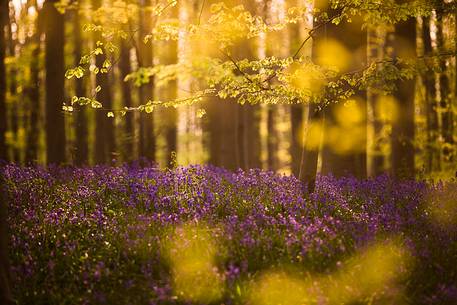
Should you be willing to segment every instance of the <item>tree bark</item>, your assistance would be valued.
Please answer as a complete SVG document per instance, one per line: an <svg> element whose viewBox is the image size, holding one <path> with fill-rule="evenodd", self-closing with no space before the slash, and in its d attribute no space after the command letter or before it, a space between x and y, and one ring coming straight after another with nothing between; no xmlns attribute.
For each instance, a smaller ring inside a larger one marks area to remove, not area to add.
<svg viewBox="0 0 457 305"><path fill-rule="evenodd" d="M393 122L392 131L392 172L394 176L401 178L415 178L415 152L414 143L415 133L414 116L415 88L416 78L408 80L400 80L397 84L397 89L394 96L398 103L399 115L397 119ZM395 52L394 57L412 58L416 57L416 18L409 18L408 20L399 22L395 27Z"/></svg>
<svg viewBox="0 0 457 305"><path fill-rule="evenodd" d="M89 158L89 146L88 139L89 135L88 131L87 108L86 106L77 107L75 122L76 141L75 146L75 164L80 165L88 164ZM75 11L73 17L73 24L74 54L75 66L78 66L82 55L82 49L83 45L82 38L80 16L77 10ZM86 95L85 84L83 78L75 79L75 96L81 97Z"/></svg>
<svg viewBox="0 0 457 305"><path fill-rule="evenodd" d="M301 157L304 143L302 143L303 139L304 125L304 108L305 108L303 104L294 104L290 106L291 122L291 135L290 144L291 164L291 168L292 172L296 177L300 176ZM297 24L290 24L288 28L289 38L289 54L294 54L299 47L303 38L300 34L300 26L297 22ZM290 6L295 6L297 5L296 1L293 1Z"/></svg>
<svg viewBox="0 0 457 305"><path fill-rule="evenodd" d="M300 124L302 129L300 133L304 133L296 139L301 144L298 162L297 175L299 179L307 188L307 193L313 193L315 189L318 166L318 160L322 136L321 126L323 125L323 112L316 103L310 103L308 106L307 127L305 131L304 124L304 116L302 111L301 116L302 116ZM320 40L325 39L326 29L321 27L315 31L312 41L312 49L311 54L313 62L317 63L318 57L317 50L317 46ZM322 11L327 9L326 4L322 1L316 0L314 3L314 7ZM316 145L316 139L311 139L310 134L311 127L315 130L313 136L318 137L318 145ZM296 128L300 128L298 121ZM293 132L296 136L298 135Z"/></svg>
<svg viewBox="0 0 457 305"><path fill-rule="evenodd" d="M268 170L275 171L277 170L279 165L278 154L278 134L276 126L276 119L278 114L277 112L276 105L268 105L267 116L267 130L268 134L267 143L267 162ZM292 124L294 124L293 113L292 114ZM295 109L292 105L292 111ZM292 142L295 139L291 138ZM294 134L294 132L291 133Z"/></svg>
<svg viewBox="0 0 457 305"><path fill-rule="evenodd" d="M426 170L430 173L436 170L441 170L440 157L440 152L437 148L438 143L439 121L437 109L437 101L436 78L435 71L427 71L423 77L423 82L425 90L426 117L427 137L426 149L427 153L426 160ZM431 30L430 25L431 21L430 17L423 17L422 28L422 39L424 47L424 55L430 55L433 53L433 49L431 37Z"/></svg>
<svg viewBox="0 0 457 305"><path fill-rule="evenodd" d="M9 262L7 216L7 212L6 189L5 191L6 184L2 173L0 173L0 256L0 304L12 304L13 302L10 285L10 271ZM8 160L7 144L6 146L5 135L7 127L6 102L6 70L5 66L6 42L5 27L7 26L8 14L8 0L0 0L0 160Z"/></svg>
<svg viewBox="0 0 457 305"><path fill-rule="evenodd" d="M150 41L147 45L143 43L143 37L146 35L151 33L152 27L151 29L152 22L150 14L144 9L152 4L150 0L141 0L140 13L139 20L140 24L139 31L139 67L153 67L153 45ZM154 129L154 112L150 114L141 112L140 115L140 121L139 150L140 157L146 158L153 162L156 162L156 141ZM154 80L152 77L148 83L141 86L139 90L140 104L145 104L149 100L154 100Z"/></svg>
<svg viewBox="0 0 457 305"><path fill-rule="evenodd" d="M58 12L54 5L57 0L46 0L43 9L46 16L45 20L45 33L46 37L45 44L45 56L46 78L45 84L46 96L46 152L48 164L61 164L65 162L65 130L64 117L62 111L62 106L64 98L64 16Z"/></svg>
<svg viewBox="0 0 457 305"><path fill-rule="evenodd" d="M132 91L129 82L124 81L125 78L131 71L130 48L126 41L122 40L121 42L119 67L120 71L120 78L122 95L122 99L125 107L129 108L133 106L132 97ZM125 116L125 128L123 154L124 152L124 159L127 161L132 161L135 159L134 152L134 113L128 112Z"/></svg>
<svg viewBox="0 0 457 305"><path fill-rule="evenodd" d="M211 98L207 104L207 121L206 128L208 132L209 142L209 163L213 165L223 167L232 170L234 170L240 167L240 159L238 146L239 136L237 128L239 119L238 114L238 106L234 100L223 100L216 98Z"/></svg>
<svg viewBox="0 0 457 305"><path fill-rule="evenodd" d="M9 0L0 0L0 160L8 160L8 148L6 142L7 121L6 100L6 89L7 91L6 74L5 60L6 54L6 37L5 28L7 24L8 4Z"/></svg>
<svg viewBox="0 0 457 305"><path fill-rule="evenodd" d="M385 171L384 158L381 141L383 136L382 137L383 122L382 122L378 112L378 104L380 100L380 95L377 91L378 88L372 87L367 90L367 97L369 110L367 113L369 117L369 123L371 126L371 142L369 146L369 159L367 163L369 164L369 176L377 176L381 174ZM384 46L380 41L385 39L385 34L381 35L377 26L372 26L368 28L368 36L367 40L368 50L369 62L374 62L382 59Z"/></svg>
<svg viewBox="0 0 457 305"><path fill-rule="evenodd" d="M13 300L11 289L10 263L9 260L9 231L7 221L7 212L8 204L6 186L6 182L4 179L3 173L0 173L0 304L10 305L11 304L16 304ZM1 0L7 2L6 0ZM0 7L2 7L3 3Z"/></svg>
<svg viewBox="0 0 457 305"><path fill-rule="evenodd" d="M96 99L102 104L105 111L100 110L96 111L95 161L97 164L110 163L112 162L116 155L115 139L114 134L114 120L107 117L107 112L112 109L112 96L109 75L106 73L99 72L96 76L96 86L100 86L101 90L96 95ZM103 54L97 55L96 58L96 66L101 69L104 62L107 58L104 49ZM93 5L94 9L101 7L101 0L94 0ZM95 42L103 40L99 32L95 32Z"/></svg>
<svg viewBox="0 0 457 305"><path fill-rule="evenodd" d="M449 75L448 76L447 60L444 56L439 59L440 63L439 88L440 88L440 107L442 115L441 116L442 124L441 135L444 141L442 153L445 162L453 162L454 144L453 134L454 130L453 111L451 103L451 95ZM445 43L443 30L444 26L443 22L444 14L442 7L439 5L436 11L437 15L437 48L439 53L445 53Z"/></svg>
<svg viewBox="0 0 457 305"><path fill-rule="evenodd" d="M172 107L163 109L165 128L166 152L166 159L167 165L171 165L176 160L173 160L173 153L177 153L177 124L178 114L176 109ZM168 41L165 47L167 53L162 55L164 64L169 65L178 63L178 41ZM177 98L177 80L171 80L165 89L164 96L165 99L170 101ZM170 17L174 19L179 19L179 2L176 6L170 9Z"/></svg>
<svg viewBox="0 0 457 305"><path fill-rule="evenodd" d="M267 169L272 171L276 171L279 166L278 153L279 145L279 140L277 127L278 105L267 105L267 141L266 145L267 151ZM280 38L278 37L273 37L279 35L272 33L265 33L265 53L266 57L270 57L275 55L274 48L272 42L274 38ZM271 7L272 1L270 0L265 0L263 6L263 17L267 23L271 24L276 21L273 16ZM298 39L298 31L296 32L297 36L291 35L289 37L291 41L294 39ZM298 28L298 25L293 25L297 28ZM294 143L291 143L291 147L292 147Z"/></svg>
<svg viewBox="0 0 457 305"><path fill-rule="evenodd" d="M8 77L9 79L9 91L11 99L11 131L14 137L13 145L11 146L12 154L12 161L19 163L20 161L19 137L20 113L20 99L18 99L17 88L18 87L17 80L17 68L14 66L10 68ZM7 23L8 37L8 52L10 57L16 57L16 48L17 38L13 37L13 32L12 27L14 23L18 29L19 26L15 19L15 8L11 7L8 11L9 12L8 17Z"/></svg>
<svg viewBox="0 0 457 305"><path fill-rule="evenodd" d="M27 135L25 158L26 163L31 164L36 164L38 161L39 121L40 101L40 80L39 57L41 50L41 45L42 23L41 13L36 4L35 7L37 14L36 31L33 35L31 42L34 44L32 52L32 56L29 69L30 71L30 82L28 90L30 122L29 131Z"/></svg>

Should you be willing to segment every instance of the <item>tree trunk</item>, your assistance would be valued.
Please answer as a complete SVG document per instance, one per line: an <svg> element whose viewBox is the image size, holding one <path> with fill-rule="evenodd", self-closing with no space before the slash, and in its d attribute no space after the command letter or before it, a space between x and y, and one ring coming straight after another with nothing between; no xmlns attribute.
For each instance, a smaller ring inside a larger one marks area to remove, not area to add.
<svg viewBox="0 0 457 305"><path fill-rule="evenodd" d="M392 173L399 178L415 178L415 156L414 139L415 135L414 114L415 88L416 78L409 80L400 80L397 84L397 89L394 96L398 103L399 115L397 119L393 122L392 131ZM408 20L400 22L395 26L395 52L394 57L398 56L404 58L412 58L416 57L416 18L409 18Z"/></svg>
<svg viewBox="0 0 457 305"><path fill-rule="evenodd" d="M442 153L445 162L452 162L454 150L453 127L454 124L453 119L453 111L451 101L451 96L450 83L447 66L447 58L441 56L440 61L440 74L439 78L440 98L440 108L442 112L442 124L441 135L444 141ZM438 7L437 12L437 48L439 53L443 53L446 51L443 31L444 25L443 23L444 13L441 7Z"/></svg>
<svg viewBox="0 0 457 305"><path fill-rule="evenodd" d="M145 45L143 41L144 36L151 33L152 27L151 29L152 22L150 13L144 8L151 5L151 0L141 0L140 3L141 3L139 20L140 25L139 30L139 67L153 67L153 46L152 41ZM141 112L140 115L140 121L139 150L140 157L146 158L154 162L156 161L156 141L154 129L154 112L149 114ZM140 104L145 104L149 100L154 100L154 80L152 77L148 83L141 86L139 90Z"/></svg>
<svg viewBox="0 0 457 305"><path fill-rule="evenodd" d="M290 109L291 119L291 135L290 144L291 164L291 168L292 172L296 177L300 177L300 167L302 156L302 152L304 144L303 142L304 122L304 112L305 108L303 104L292 104ZM288 28L289 38L289 54L294 54L299 47L302 41L300 40L304 39L300 33L300 24L290 24ZM298 5L294 0L289 7Z"/></svg>
<svg viewBox="0 0 457 305"><path fill-rule="evenodd" d="M122 99L125 107L129 108L133 106L132 97L132 91L129 82L124 81L125 77L131 72L130 47L125 40L122 40L120 50L120 60L119 65L122 96ZM135 159L134 154L134 113L128 112L125 116L125 135L123 152L124 154L124 159L127 161L132 161Z"/></svg>
<svg viewBox="0 0 457 305"><path fill-rule="evenodd" d="M18 98L17 89L18 86L17 81L17 69L14 65L10 70L8 75L9 79L9 91L11 98L11 129L14 139L12 147L12 160L18 163L20 162L19 135L20 107L20 101L22 101ZM19 26L15 19L15 11L14 7L10 7L12 8L7 12L9 12L7 24L8 36L8 52L10 57L16 57L16 42L17 38L13 37L12 27L14 23L18 28Z"/></svg>
<svg viewBox="0 0 457 305"><path fill-rule="evenodd" d="M267 169L272 171L276 171L279 166L278 154L279 144L279 139L277 127L278 105L267 105L267 137L266 141L267 155ZM272 44L273 39L280 38L277 34L271 33L265 33L265 56L270 57L276 55L274 51L274 44ZM263 6L263 17L269 25L278 21L274 19L271 6L272 2L271 0L265 0ZM297 32L297 36L290 35L290 40L297 39L298 37L298 30ZM293 25L297 28L298 28L298 25ZM291 147L294 146L292 142Z"/></svg>
<svg viewBox="0 0 457 305"><path fill-rule="evenodd" d="M296 139L301 145L300 147L298 171L297 175L299 179L307 188L307 193L313 193L315 189L318 166L318 160L320 147L322 138L323 112L316 103L310 103L308 106L308 113L306 130L305 131L303 117L304 119L303 111L301 114L301 119L300 126L297 121L295 128L302 128L301 132L298 132L298 139ZM311 54L313 62L316 63L318 59L317 48L318 43L324 39L326 34L326 28L321 27L315 31L312 41L312 49ZM322 1L316 0L314 3L315 8L323 11L327 9L325 5ZM293 133L297 138L297 133Z"/></svg>
<svg viewBox="0 0 457 305"><path fill-rule="evenodd" d="M96 86L100 86L101 90L96 95L96 99L102 104L105 111L100 110L96 111L95 161L98 164L109 163L115 158L115 152L114 122L113 118L108 118L106 113L112 109L112 101L110 81L108 73L99 72L96 76ZM96 66L101 69L104 62L107 58L104 49L103 54L97 55L96 58ZM94 0L93 5L94 9L101 7L101 0ZM101 41L102 38L99 32L95 32L95 42Z"/></svg>
<svg viewBox="0 0 457 305"><path fill-rule="evenodd" d="M267 162L268 170L277 171L279 163L278 156L278 134L276 126L276 118L278 114L277 112L276 105L268 105L267 116L267 133L268 131L267 140ZM292 115L292 125L294 122L292 113ZM294 108L292 106L292 111Z"/></svg>
<svg viewBox="0 0 457 305"><path fill-rule="evenodd" d="M64 117L61 110L64 98L64 16L58 12L54 5L56 0L47 0L44 4L43 8L45 15L45 33L46 37L45 44L45 57L46 79L45 83L46 97L46 146L47 160L48 164L61 164L65 162L65 130Z"/></svg>
<svg viewBox="0 0 457 305"><path fill-rule="evenodd" d="M260 109L259 105L243 105L237 104L238 112L238 141L240 164L242 168L246 170L250 168L261 168L260 153L261 144L260 139ZM255 59L256 47L252 40L246 40L237 45L234 53L238 60L244 59L253 60ZM239 1L252 15L256 15L260 12L257 11L258 7L253 1L241 0Z"/></svg>
<svg viewBox="0 0 457 305"><path fill-rule="evenodd" d="M423 77L423 82L425 90L426 117L427 137L426 148L427 146L426 166L427 172L431 173L435 170L441 170L440 157L440 152L438 148L437 150L438 140L439 124L437 108L437 103L436 76L434 71L427 71ZM431 36L431 30L430 25L431 21L430 17L423 17L422 32L422 37L424 48L424 55L431 55L433 51Z"/></svg>
<svg viewBox="0 0 457 305"><path fill-rule="evenodd" d="M25 158L26 163L30 164L34 164L38 162L39 123L40 99L40 76L39 57L41 50L41 41L42 25L41 13L36 5L35 8L38 15L37 17L36 30L31 40L34 45L32 52L32 56L30 66L30 84L28 90L29 104L30 122L29 131L27 135Z"/></svg>
<svg viewBox="0 0 457 305"><path fill-rule="evenodd" d="M76 140L75 147L75 164L80 165L88 164L89 158L88 128L87 111L87 107L85 106L77 107L75 123ZM83 47L80 18L81 17L76 10L73 16L73 24L74 54L75 66L78 66L82 55L82 45ZM86 95L85 84L83 78L75 79L75 95L79 97Z"/></svg>
<svg viewBox="0 0 457 305"><path fill-rule="evenodd" d="M163 109L163 118L165 126L166 158L167 165L173 164L173 153L177 153L177 121L178 117L177 110L171 106L167 108ZM165 46L166 54L162 53L163 63L167 65L177 64L178 60L178 41L167 41ZM177 98L177 80L171 80L163 91L165 100L171 101ZM179 19L179 3L176 6L170 9L170 17L174 19Z"/></svg>
<svg viewBox="0 0 457 305"><path fill-rule="evenodd" d="M291 105L291 141L290 145L291 161L292 161L291 166L292 173L298 178L300 174L300 168L301 158L303 147L302 139L303 137L302 133L304 128L304 108L302 104Z"/></svg>
<svg viewBox="0 0 457 305"><path fill-rule="evenodd" d="M7 211L6 190L2 189L7 186L3 176L0 172L0 256L0 304L13 304L10 285L10 275L8 243ZM7 117L6 114L6 71L5 66L6 42L5 27L7 26L8 14L8 0L0 0L0 160L8 160L7 148L5 138Z"/></svg>
<svg viewBox="0 0 457 305"><path fill-rule="evenodd" d="M6 89L7 91L6 74L5 60L6 54L6 37L5 28L7 24L8 6L8 0L0 0L0 160L8 160L8 148L6 142L7 121L6 100Z"/></svg>
<svg viewBox="0 0 457 305"><path fill-rule="evenodd" d="M367 163L369 164L369 176L377 176L381 174L385 171L384 160L384 156L382 152L382 137L383 122L382 122L378 112L378 104L380 100L380 94L377 92L378 88L374 87L367 90L367 97L369 110L367 113L369 117L369 123L371 127L371 141L369 145L369 159ZM381 36L379 28L374 26L368 28L368 41L367 39L369 62L375 62L383 59L383 51L384 45L380 41L385 39L385 34Z"/></svg>
<svg viewBox="0 0 457 305"><path fill-rule="evenodd" d="M8 203L7 199L6 182L2 173L0 173L0 304L11 305L16 304L13 300L10 282L11 282L10 273L9 252L8 248L9 240L9 231L7 221L7 211ZM1 3L0 8L4 8L3 3ZM8 2L4 0L0 0L1 1Z"/></svg>
<svg viewBox="0 0 457 305"><path fill-rule="evenodd" d="M207 122L206 126L208 131L209 141L209 160L210 164L234 170L240 167L240 161L238 145L239 137L238 129L237 129L239 117L238 110L239 104L238 106L234 100L223 100L216 98L211 98L207 103Z"/></svg>

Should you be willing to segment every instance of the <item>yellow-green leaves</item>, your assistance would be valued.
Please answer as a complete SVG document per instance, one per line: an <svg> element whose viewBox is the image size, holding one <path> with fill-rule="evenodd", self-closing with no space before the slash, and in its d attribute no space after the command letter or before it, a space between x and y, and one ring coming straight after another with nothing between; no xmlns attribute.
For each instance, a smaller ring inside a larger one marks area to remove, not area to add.
<svg viewBox="0 0 457 305"><path fill-rule="evenodd" d="M95 100L92 100L91 103L91 107L96 109L101 108L102 108L102 104L99 102Z"/></svg>
<svg viewBox="0 0 457 305"><path fill-rule="evenodd" d="M206 110L204 109L198 109L197 112L197 117L199 118L203 118L206 114Z"/></svg>
<svg viewBox="0 0 457 305"><path fill-rule="evenodd" d="M72 69L68 69L65 74L65 77L68 79L70 79L74 77L78 78L78 79L83 77L84 75L84 68L80 66L76 66L78 67Z"/></svg>
<svg viewBox="0 0 457 305"><path fill-rule="evenodd" d="M73 112L73 110L74 110L72 106L68 106L64 104L62 107L62 110L66 112Z"/></svg>

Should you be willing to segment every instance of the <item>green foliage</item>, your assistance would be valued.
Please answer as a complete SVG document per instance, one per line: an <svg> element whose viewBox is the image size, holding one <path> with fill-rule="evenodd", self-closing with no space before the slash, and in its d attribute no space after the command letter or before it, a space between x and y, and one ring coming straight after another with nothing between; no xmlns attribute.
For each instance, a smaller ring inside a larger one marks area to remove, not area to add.
<svg viewBox="0 0 457 305"><path fill-rule="evenodd" d="M268 33L285 31L289 24L303 23L311 12L307 6L289 8L283 20L270 24L260 16L254 15L242 6L229 7L223 2L214 4L207 8L209 15L184 25L180 20L160 17L166 10L179 4L176 0L159 1L154 7L141 7L125 1L116 1L111 7L103 7L89 14L93 22L84 26L85 31L100 32L103 41L97 41L95 48L81 58L80 65L67 71L66 76L69 79L73 77L80 78L89 74L108 73L118 58L118 47L112 42L119 38L131 42L136 34L134 22L139 10L151 11L155 18L153 31L139 38L140 43L148 44L176 41L182 37L185 44L185 59L170 65L157 65L153 67L141 67L125 77L124 81L131 82L138 87L145 85L153 79L157 88L165 87L176 79L198 79L201 88L186 98L167 101L150 101L146 104L133 108L116 110L121 112L137 110L151 113L156 106L174 107L192 104L209 95L217 96L222 99L235 99L241 104L281 104L317 102L323 105L350 98L357 90L372 87L381 92L388 93L395 89L395 82L402 79L411 79L424 65L424 57L416 60L397 58L385 58L356 71L341 73L337 68L317 65L308 57L298 55L301 49L287 57L246 58L242 50L246 44L253 43ZM338 24L355 20L361 20L360 27L378 25L391 26L408 18L429 15L433 8L430 1L420 0L402 3L392 0L380 2L376 0L344 0L331 2L331 7L337 14L332 16L317 9L313 11L315 23L314 28L308 29L309 35L303 44L312 38L316 29L329 23ZM76 98L79 105L90 105L94 108L102 108L98 102L94 104L93 99ZM107 58L101 67L94 65L94 57L105 54Z"/></svg>

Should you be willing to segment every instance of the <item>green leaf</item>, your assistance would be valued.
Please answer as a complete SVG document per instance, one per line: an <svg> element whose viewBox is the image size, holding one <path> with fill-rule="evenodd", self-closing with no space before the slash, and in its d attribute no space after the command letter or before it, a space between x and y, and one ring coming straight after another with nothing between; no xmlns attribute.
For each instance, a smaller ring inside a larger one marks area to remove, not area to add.
<svg viewBox="0 0 457 305"><path fill-rule="evenodd" d="M65 77L68 79L70 79L75 75L74 70L75 69L68 69L65 74Z"/></svg>
<svg viewBox="0 0 457 305"><path fill-rule="evenodd" d="M94 54L96 55L100 55L104 53L103 52L102 48L98 47L94 50Z"/></svg>
<svg viewBox="0 0 457 305"><path fill-rule="evenodd" d="M148 113L152 113L154 109L154 106L150 105L146 105L144 108L145 112Z"/></svg>
<svg viewBox="0 0 457 305"><path fill-rule="evenodd" d="M95 100L92 100L91 105L91 107L95 109L102 108L102 104L99 102Z"/></svg>

